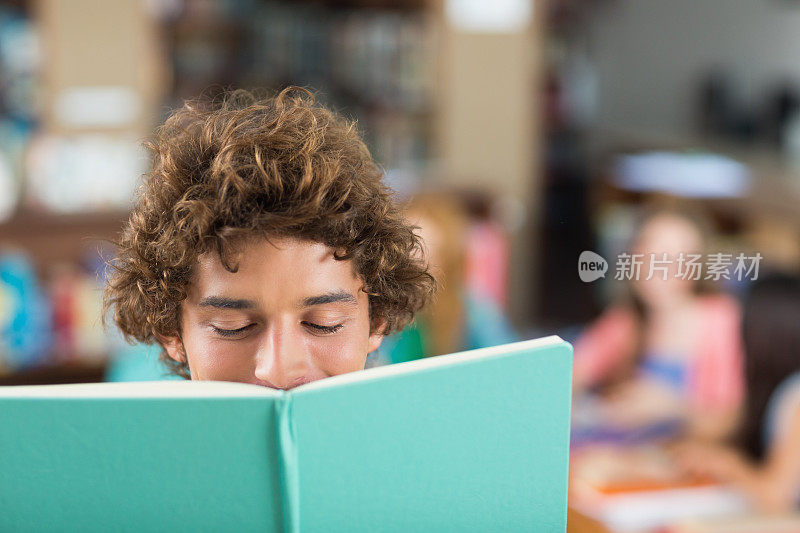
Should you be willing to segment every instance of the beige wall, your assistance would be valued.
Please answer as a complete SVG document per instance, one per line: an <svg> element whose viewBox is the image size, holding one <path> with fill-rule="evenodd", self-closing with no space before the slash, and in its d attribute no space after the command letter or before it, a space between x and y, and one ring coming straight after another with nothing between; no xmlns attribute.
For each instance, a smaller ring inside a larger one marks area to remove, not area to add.
<svg viewBox="0 0 800 533"><path fill-rule="evenodd" d="M77 128L81 130L112 130L144 136L149 134L158 118L155 114L162 103L166 77L166 66L160 50L156 21L146 9L147 3L140 0L38 0L36 6L38 23L42 26L43 44L43 73L46 129L53 133L69 133L76 129L60 120L56 107L59 98L65 90L93 87L118 87L131 89L139 100L139 112L130 122L109 128Z"/></svg>
<svg viewBox="0 0 800 533"><path fill-rule="evenodd" d="M539 214L539 137L539 80L541 17L535 6L531 24L526 30L513 33L471 33L454 27L444 16L443 0L440 5L441 28L435 150L441 165L440 172L443 178L459 185L491 191L510 203L517 202L524 208L524 222L513 234L509 303L512 317L517 324L524 325L530 321L536 265L537 230Z"/></svg>
<svg viewBox="0 0 800 533"><path fill-rule="evenodd" d="M599 84L597 124L602 129L643 132L669 138L696 134L698 90L702 75L717 67L725 68L733 77L737 94L747 105L758 106L776 85L786 80L800 85L800 6L797 2L737 0L618 0L613 2L597 2L587 19L587 54L595 69Z"/></svg>

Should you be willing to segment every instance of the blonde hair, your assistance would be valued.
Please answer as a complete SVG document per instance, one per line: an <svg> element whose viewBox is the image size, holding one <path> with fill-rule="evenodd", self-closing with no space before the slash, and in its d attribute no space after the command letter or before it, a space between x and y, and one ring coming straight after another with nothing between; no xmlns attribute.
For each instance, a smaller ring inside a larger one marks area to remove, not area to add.
<svg viewBox="0 0 800 533"><path fill-rule="evenodd" d="M428 221L442 236L438 252L438 264L428 266L439 284L439 288L432 303L419 314L419 322L426 327L428 344L425 348L425 356L446 354L463 349L463 342L466 313L464 305L465 254L466 236L469 225L469 220L463 207L450 193L429 191L413 196L406 206L406 214L412 224Z"/></svg>

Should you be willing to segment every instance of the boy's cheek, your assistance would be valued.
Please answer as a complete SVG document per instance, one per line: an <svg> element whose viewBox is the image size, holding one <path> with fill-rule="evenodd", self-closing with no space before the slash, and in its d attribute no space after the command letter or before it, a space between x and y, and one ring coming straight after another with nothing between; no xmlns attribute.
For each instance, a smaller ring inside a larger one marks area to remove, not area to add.
<svg viewBox="0 0 800 533"><path fill-rule="evenodd" d="M222 346L217 342L210 339L204 342L187 343L187 353L192 379L205 380L233 381L250 382L254 373L252 362L252 357L247 357L240 350Z"/></svg>
<svg viewBox="0 0 800 533"><path fill-rule="evenodd" d="M239 341L235 342L211 337L195 329L185 332L185 346L192 379L242 382L247 383L257 382L256 369L259 357L269 357L265 354L258 354L258 344L257 339ZM376 348L382 339L380 335L368 336L366 327L351 330L348 335L338 335L311 337L298 345L303 351L294 356L303 359L309 376L314 380L364 369L368 352Z"/></svg>
<svg viewBox="0 0 800 533"><path fill-rule="evenodd" d="M357 331L353 330L349 335L337 338L327 339L327 342L320 342L312 351L313 364L328 376L343 374L364 369L370 345L367 335L368 328L361 328Z"/></svg>

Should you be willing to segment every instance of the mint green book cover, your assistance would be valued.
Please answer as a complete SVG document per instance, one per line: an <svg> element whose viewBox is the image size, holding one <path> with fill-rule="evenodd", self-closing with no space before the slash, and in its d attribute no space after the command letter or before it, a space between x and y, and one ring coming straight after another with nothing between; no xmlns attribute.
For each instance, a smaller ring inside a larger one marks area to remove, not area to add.
<svg viewBox="0 0 800 533"><path fill-rule="evenodd" d="M5 387L0 394L0 531L282 531L286 532L515 531L565 532L572 349L557 337L547 338L377 368L327 379L284 392L250 385L208 382L165 382L23 387Z"/></svg>

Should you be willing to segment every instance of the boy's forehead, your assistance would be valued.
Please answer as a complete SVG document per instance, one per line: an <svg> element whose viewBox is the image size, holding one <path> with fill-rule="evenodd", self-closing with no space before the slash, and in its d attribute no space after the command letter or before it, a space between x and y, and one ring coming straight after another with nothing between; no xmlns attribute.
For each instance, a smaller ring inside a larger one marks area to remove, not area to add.
<svg viewBox="0 0 800 533"><path fill-rule="evenodd" d="M347 291L353 293L359 292L362 285L351 260L336 260L334 250L322 243L289 238L251 240L237 247L230 258L232 266L237 267L235 272L227 271L218 252L207 252L198 257L198 263L189 289L197 299L212 296L221 296L268 293L281 295L285 298L300 299L336 292Z"/></svg>

